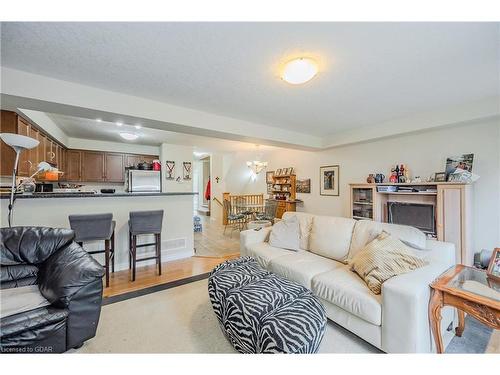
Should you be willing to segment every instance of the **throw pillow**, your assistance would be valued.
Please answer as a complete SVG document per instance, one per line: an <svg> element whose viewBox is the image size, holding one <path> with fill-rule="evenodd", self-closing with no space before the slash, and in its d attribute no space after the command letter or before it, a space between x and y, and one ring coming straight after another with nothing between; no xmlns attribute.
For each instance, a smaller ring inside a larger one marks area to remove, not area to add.
<svg viewBox="0 0 500 375"><path fill-rule="evenodd" d="M292 216L292 217L282 220L277 223L273 225L270 235L269 240L269 244L274 247L297 251L300 249L300 237L299 224L298 220L296 216Z"/></svg>
<svg viewBox="0 0 500 375"><path fill-rule="evenodd" d="M414 252L406 245L398 239L383 231L379 236L369 243L359 252L355 255L349 263L351 270L357 273L365 282L370 290L375 294L380 294L382 284L387 280L395 276L406 273L426 265L426 261L414 255Z"/></svg>

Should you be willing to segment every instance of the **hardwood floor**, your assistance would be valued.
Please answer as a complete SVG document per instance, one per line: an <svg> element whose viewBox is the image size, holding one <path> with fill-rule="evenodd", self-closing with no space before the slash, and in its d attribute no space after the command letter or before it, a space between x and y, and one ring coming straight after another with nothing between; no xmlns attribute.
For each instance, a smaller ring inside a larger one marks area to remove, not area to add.
<svg viewBox="0 0 500 375"><path fill-rule="evenodd" d="M110 285L102 291L105 298L119 295L170 282L176 281L210 272L215 266L226 260L238 257L240 255L236 254L230 256L214 258L215 257L202 257L196 256L169 262L162 263L162 276L157 275L157 267L154 265L146 266L137 268L135 281L131 282L131 271L127 270L115 272L110 275Z"/></svg>
<svg viewBox="0 0 500 375"><path fill-rule="evenodd" d="M103 289L103 297L111 297L155 286L180 280L210 272L215 266L226 260L239 257L239 232L235 231L230 237L230 229L225 236L223 233L224 227L208 217L202 216L203 231L200 233L195 233L195 244L196 252L194 257L193 257L162 263L162 276L157 275L157 267L153 265L147 266L138 266L136 273L136 279L133 283L131 280L131 271L127 270L115 272L110 274L110 282L109 287Z"/></svg>

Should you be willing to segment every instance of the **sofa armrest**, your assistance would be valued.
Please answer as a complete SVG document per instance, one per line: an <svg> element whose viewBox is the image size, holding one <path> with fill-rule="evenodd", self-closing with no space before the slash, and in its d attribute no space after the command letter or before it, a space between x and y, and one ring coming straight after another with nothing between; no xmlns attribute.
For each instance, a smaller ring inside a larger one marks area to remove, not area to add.
<svg viewBox="0 0 500 375"><path fill-rule="evenodd" d="M76 243L72 242L50 256L41 266L39 270L38 279L39 288L42 295L52 304L60 308L68 307L73 296L88 285L102 278L104 274L104 268Z"/></svg>
<svg viewBox="0 0 500 375"><path fill-rule="evenodd" d="M247 230L240 232L240 250L241 256L248 255L246 251L248 246L252 244L264 242L268 241L269 237L272 227L266 227L257 231L253 229Z"/></svg>
<svg viewBox="0 0 500 375"><path fill-rule="evenodd" d="M451 243L434 240L426 240L426 250L430 253L425 255L425 258L431 263L437 262L447 264L451 266L456 264L456 253L455 244Z"/></svg>
<svg viewBox="0 0 500 375"><path fill-rule="evenodd" d="M433 351L433 345L428 316L428 307L430 296L430 284L438 277L449 268L448 264L435 262L411 272L394 277L383 283L382 288L382 350L388 353L428 353ZM447 314L443 319L442 327L446 327L453 319L453 314Z"/></svg>

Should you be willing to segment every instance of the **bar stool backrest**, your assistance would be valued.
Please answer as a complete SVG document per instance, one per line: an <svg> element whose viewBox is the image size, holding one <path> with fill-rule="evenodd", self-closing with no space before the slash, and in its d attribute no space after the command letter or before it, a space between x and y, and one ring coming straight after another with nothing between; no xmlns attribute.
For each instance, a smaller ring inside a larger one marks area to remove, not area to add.
<svg viewBox="0 0 500 375"><path fill-rule="evenodd" d="M152 211L136 211L130 212L129 217L129 226L131 234L157 234L161 233L164 210L154 210Z"/></svg>
<svg viewBox="0 0 500 375"><path fill-rule="evenodd" d="M113 213L106 213L104 214L76 215L69 215L70 228L75 232L75 241L78 242L106 240L110 239L113 231Z"/></svg>

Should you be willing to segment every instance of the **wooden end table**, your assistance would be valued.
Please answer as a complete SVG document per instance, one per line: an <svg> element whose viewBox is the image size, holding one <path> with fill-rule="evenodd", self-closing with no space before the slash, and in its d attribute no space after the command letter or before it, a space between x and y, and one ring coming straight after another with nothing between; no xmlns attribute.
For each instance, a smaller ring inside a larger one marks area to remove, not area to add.
<svg viewBox="0 0 500 375"><path fill-rule="evenodd" d="M469 314L482 323L494 329L500 329L500 282L488 278L486 272L475 268L463 265L456 265L444 273L431 284L431 296L429 304L429 318L432 331L438 353L443 353L444 349L440 330L441 322L441 309L445 306L452 306L457 308L459 323L455 332L457 336L461 336L465 327L465 313Z"/></svg>

